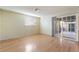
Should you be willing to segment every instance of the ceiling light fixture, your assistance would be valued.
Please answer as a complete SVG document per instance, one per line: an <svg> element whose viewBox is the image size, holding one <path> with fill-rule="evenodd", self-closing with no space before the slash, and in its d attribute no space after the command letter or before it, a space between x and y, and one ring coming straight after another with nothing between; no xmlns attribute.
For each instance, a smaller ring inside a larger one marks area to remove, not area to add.
<svg viewBox="0 0 79 59"><path fill-rule="evenodd" d="M39 8L35 8L34 10L35 12L39 12L41 10Z"/></svg>

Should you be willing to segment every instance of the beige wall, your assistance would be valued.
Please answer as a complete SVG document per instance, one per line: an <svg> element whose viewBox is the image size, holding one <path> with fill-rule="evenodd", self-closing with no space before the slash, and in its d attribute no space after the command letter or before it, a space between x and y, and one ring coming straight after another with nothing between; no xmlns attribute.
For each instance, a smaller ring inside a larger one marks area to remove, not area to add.
<svg viewBox="0 0 79 59"><path fill-rule="evenodd" d="M40 25L39 24L40 18L30 16L17 13L9 11L1 10L0 11L0 38L1 40L13 38L25 36L36 34L40 33L40 27L39 29ZM36 20L36 25L32 26L25 26L25 20L28 20L26 19L31 19Z"/></svg>
<svg viewBox="0 0 79 59"><path fill-rule="evenodd" d="M2 19L1 21L2 18L2 14L1 16L2 12L0 10L0 38L2 38Z"/></svg>

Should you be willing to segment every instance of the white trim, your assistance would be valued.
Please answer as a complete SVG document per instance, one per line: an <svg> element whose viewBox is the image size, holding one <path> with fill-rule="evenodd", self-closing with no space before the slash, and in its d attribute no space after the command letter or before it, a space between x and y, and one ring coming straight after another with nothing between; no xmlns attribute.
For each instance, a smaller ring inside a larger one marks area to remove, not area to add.
<svg viewBox="0 0 79 59"><path fill-rule="evenodd" d="M79 30L78 25L78 17L79 17L77 12L76 17L76 41L79 41L78 38L78 28Z"/></svg>

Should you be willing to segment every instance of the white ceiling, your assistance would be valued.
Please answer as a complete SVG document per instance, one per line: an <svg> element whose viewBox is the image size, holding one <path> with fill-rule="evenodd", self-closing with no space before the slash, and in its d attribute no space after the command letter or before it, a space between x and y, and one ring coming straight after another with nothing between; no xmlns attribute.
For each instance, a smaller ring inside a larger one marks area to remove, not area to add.
<svg viewBox="0 0 79 59"><path fill-rule="evenodd" d="M13 11L17 12L21 12L21 13L33 15L37 16L46 15L55 15L62 14L71 13L78 12L79 10L79 6L0 6L0 8ZM35 12L34 10L35 8L39 8L41 10L39 12Z"/></svg>

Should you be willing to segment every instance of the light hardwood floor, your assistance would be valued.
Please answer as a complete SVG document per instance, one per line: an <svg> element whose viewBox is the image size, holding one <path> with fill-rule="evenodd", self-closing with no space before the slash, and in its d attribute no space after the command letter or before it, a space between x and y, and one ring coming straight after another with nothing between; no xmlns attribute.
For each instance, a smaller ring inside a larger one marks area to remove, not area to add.
<svg viewBox="0 0 79 59"><path fill-rule="evenodd" d="M37 52L72 52L70 51L74 52L79 51L79 43L77 42L70 41L65 39L62 40L54 37L51 37L47 35L34 35L32 36L21 38L12 39L8 40L0 41L0 52L28 52L26 51L31 52L31 51L34 52L32 51Z"/></svg>

